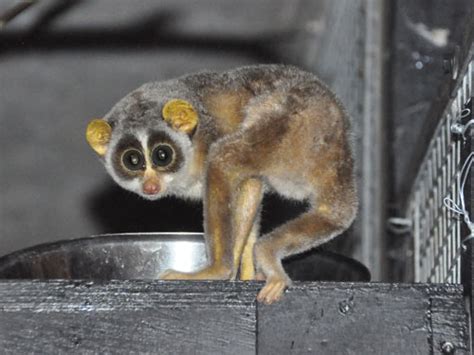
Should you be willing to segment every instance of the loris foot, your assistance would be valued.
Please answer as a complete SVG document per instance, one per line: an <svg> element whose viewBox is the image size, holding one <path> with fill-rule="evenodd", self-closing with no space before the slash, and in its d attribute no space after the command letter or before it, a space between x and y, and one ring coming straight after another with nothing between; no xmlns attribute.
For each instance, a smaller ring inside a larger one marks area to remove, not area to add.
<svg viewBox="0 0 474 355"><path fill-rule="evenodd" d="M266 304L271 304L275 302L280 300L285 290L292 282L287 278L274 278L276 277L267 279L265 286L261 289L257 297L257 300Z"/></svg>
<svg viewBox="0 0 474 355"><path fill-rule="evenodd" d="M164 280L186 280L193 279L190 277L190 273L186 273L177 271L170 269L163 271L159 276L159 279Z"/></svg>
<svg viewBox="0 0 474 355"><path fill-rule="evenodd" d="M226 268L220 267L208 267L196 272L191 272L189 273L176 271L171 269L165 271L159 275L159 279L166 280L225 280L230 279L231 274L231 270Z"/></svg>

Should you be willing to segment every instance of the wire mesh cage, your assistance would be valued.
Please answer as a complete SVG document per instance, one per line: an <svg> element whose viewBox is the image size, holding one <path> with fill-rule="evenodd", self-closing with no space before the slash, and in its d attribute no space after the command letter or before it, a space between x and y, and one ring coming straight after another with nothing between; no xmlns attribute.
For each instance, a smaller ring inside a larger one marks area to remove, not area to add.
<svg viewBox="0 0 474 355"><path fill-rule="evenodd" d="M460 211L455 212L450 204L459 205L463 204L462 197L464 185L463 181L469 172L465 168L470 166L465 164L470 152L470 140L462 123L472 119L472 86L474 79L474 61L472 57L464 73L460 75L458 88L442 114L416 178L408 204L408 216L411 222L411 231L413 238L414 260L414 282L457 283L461 283L461 259L463 252L466 233ZM468 128L469 123L464 127Z"/></svg>

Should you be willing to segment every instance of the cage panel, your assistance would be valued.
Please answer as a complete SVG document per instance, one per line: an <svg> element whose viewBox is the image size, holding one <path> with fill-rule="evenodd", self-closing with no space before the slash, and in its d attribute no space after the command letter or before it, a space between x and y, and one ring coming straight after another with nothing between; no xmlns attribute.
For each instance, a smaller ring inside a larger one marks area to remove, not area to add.
<svg viewBox="0 0 474 355"><path fill-rule="evenodd" d="M466 114L465 108L472 95L472 84L474 72L474 61L471 60L454 97L448 105L431 140L428 150L422 163L409 200L408 215L411 221L411 230L414 240L413 244L415 267L414 273L416 282L436 282L461 283L462 227L461 229L462 218L454 212L447 208L444 202L447 197L459 205L460 180L465 154L467 139L463 136L454 137L451 131L451 126L459 120L461 116Z"/></svg>

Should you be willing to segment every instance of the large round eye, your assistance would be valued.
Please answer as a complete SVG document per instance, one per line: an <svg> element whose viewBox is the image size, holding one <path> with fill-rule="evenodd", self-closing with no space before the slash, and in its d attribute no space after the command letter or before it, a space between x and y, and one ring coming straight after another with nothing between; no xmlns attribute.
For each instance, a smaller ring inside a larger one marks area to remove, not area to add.
<svg viewBox="0 0 474 355"><path fill-rule="evenodd" d="M154 149L152 153L152 159L153 163L157 166L163 167L168 165L172 162L173 158L174 151L173 150L169 145L159 145L154 148Z"/></svg>
<svg viewBox="0 0 474 355"><path fill-rule="evenodd" d="M122 161L124 166L128 169L132 171L141 170L144 166L144 158L141 152L135 149L132 149L125 151L122 157Z"/></svg>

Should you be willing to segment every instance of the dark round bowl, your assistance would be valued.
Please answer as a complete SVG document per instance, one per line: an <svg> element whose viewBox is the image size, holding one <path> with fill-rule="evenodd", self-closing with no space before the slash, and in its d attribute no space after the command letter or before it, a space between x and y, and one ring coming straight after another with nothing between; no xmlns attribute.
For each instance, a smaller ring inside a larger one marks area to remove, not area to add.
<svg viewBox="0 0 474 355"><path fill-rule="evenodd" d="M125 234L109 234L44 244L18 251L0 258L0 278L13 279L87 279L100 280L123 279L156 279L161 272L170 268L182 271L195 271L206 264L205 246L202 233L129 233ZM353 259L327 251L313 250L284 260L284 268L293 280L306 281L370 281L370 274L366 267Z"/></svg>

